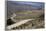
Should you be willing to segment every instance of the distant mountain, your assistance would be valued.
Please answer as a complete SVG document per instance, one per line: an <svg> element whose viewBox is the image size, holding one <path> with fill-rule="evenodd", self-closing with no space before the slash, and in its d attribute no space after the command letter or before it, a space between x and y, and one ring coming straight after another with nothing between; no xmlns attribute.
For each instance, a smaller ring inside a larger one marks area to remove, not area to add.
<svg viewBox="0 0 46 31"><path fill-rule="evenodd" d="M34 10L43 9L44 7L44 3L40 2L24 2L12 1L8 1L7 3L8 15L10 17L12 13L19 11L26 11L31 10L29 11Z"/></svg>
<svg viewBox="0 0 46 31"><path fill-rule="evenodd" d="M17 5L21 6L25 5L30 6L37 8L41 8L44 7L44 3L40 2L25 2L13 1L8 1L8 4L12 6L16 6Z"/></svg>

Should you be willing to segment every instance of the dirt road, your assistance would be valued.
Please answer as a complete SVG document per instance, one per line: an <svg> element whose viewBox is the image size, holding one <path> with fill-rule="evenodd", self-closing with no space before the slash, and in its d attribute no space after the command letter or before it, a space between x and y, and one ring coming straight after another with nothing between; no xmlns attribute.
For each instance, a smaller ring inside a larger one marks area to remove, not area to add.
<svg viewBox="0 0 46 31"><path fill-rule="evenodd" d="M7 29L11 29L11 28L20 26L21 25L26 23L26 22L34 20L35 19L27 19L25 20L21 20L20 22L14 23L14 24L7 27Z"/></svg>

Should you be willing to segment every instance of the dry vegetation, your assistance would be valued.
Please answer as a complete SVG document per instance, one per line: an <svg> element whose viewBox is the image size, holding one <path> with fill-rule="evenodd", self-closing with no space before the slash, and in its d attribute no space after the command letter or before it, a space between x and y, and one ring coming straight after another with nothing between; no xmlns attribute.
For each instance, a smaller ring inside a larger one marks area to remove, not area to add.
<svg viewBox="0 0 46 31"><path fill-rule="evenodd" d="M21 20L27 19L31 19L32 18L36 20L33 20L21 25L21 26L15 28L15 27L11 29L30 29L34 28L32 29L37 28L44 28L44 11L42 10L31 10L33 11L29 11L19 12L16 13L17 15L14 19L19 22ZM21 15L18 15L19 14Z"/></svg>

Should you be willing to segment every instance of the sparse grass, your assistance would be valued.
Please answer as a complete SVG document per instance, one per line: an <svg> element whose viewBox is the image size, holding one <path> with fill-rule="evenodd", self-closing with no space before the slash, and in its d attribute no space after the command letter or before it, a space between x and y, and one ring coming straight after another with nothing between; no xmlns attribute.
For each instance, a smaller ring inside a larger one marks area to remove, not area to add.
<svg viewBox="0 0 46 31"><path fill-rule="evenodd" d="M31 14L33 12L31 11L23 11L19 12L16 12L16 14Z"/></svg>
<svg viewBox="0 0 46 31"><path fill-rule="evenodd" d="M28 11L16 12L16 14L20 14L22 16L17 16L14 18L18 20L21 19L19 20L24 19L29 19L33 18L34 19L40 16L42 12L37 10L38 11ZM23 16L23 14L24 14L24 15Z"/></svg>
<svg viewBox="0 0 46 31"><path fill-rule="evenodd" d="M16 18L20 19L18 18L23 19L27 19L32 17L30 16L31 17L27 16L20 16L16 17Z"/></svg>
<svg viewBox="0 0 46 31"><path fill-rule="evenodd" d="M42 14L44 13L41 11L36 11L38 10L34 11L28 11L16 12L16 14L22 14L20 15L25 14L22 16L16 16L15 19L18 20L29 19L36 19L30 22L25 23L27 24L22 24L21 26L14 28L17 29L29 29L27 28L31 29L34 25L36 29L37 28L44 28L44 18ZM29 15L31 16L28 16Z"/></svg>

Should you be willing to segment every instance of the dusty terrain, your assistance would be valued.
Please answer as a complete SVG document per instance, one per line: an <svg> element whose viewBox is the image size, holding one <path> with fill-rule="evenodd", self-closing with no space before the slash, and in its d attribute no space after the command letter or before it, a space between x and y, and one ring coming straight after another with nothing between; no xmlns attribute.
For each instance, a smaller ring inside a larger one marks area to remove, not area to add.
<svg viewBox="0 0 46 31"><path fill-rule="evenodd" d="M44 3L36 2L38 3L34 2L22 2L22 3L14 1L8 1L7 8L7 21L6 28L9 29L13 30L20 29L33 29L44 28L44 24L45 26L44 21ZM33 20L27 20L29 19L35 19Z"/></svg>
<svg viewBox="0 0 46 31"><path fill-rule="evenodd" d="M26 11L16 12L16 17L14 17L15 21L13 22L17 22L16 23L20 21L22 21L26 19L36 19L31 21L30 21L23 24L15 28L15 27L11 29L33 29L40 28L44 28L44 11L42 10L33 10L31 11Z"/></svg>

